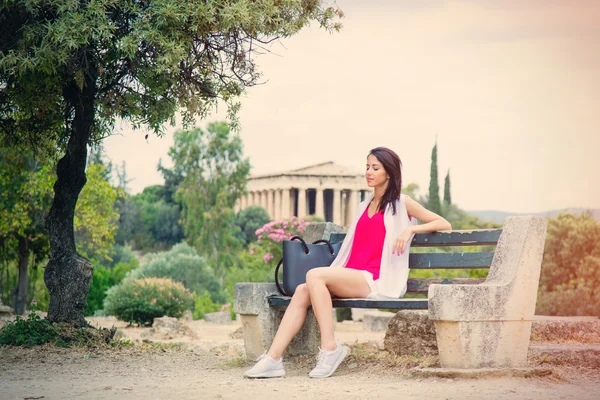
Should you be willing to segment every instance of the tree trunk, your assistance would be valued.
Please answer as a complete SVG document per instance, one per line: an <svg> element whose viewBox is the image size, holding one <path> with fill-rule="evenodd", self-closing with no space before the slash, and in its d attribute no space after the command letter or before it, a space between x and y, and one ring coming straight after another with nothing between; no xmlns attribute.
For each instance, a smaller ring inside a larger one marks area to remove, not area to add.
<svg viewBox="0 0 600 400"><path fill-rule="evenodd" d="M15 306L15 315L24 315L27 301L28 278L27 273L29 257L29 248L27 238L19 235L18 240L18 251L19 255L18 268L18 282Z"/></svg>
<svg viewBox="0 0 600 400"><path fill-rule="evenodd" d="M93 267L90 261L81 256L76 252L73 221L77 199L86 182L85 170L87 158L87 147L90 137L95 115L94 101L96 94L96 80L97 72L93 64L93 54L83 49L80 63L85 70L83 88L78 87L75 82L63 89L63 95L67 104L71 106L74 112L74 118L71 125L66 127L71 130L65 156L58 162L56 170L57 180L54 186L54 197L50 212L46 220L46 227L49 233L51 255L44 273L44 280L50 295L50 303L47 318L52 322L67 322L77 326L88 326L83 313L87 300L90 282L93 274Z"/></svg>

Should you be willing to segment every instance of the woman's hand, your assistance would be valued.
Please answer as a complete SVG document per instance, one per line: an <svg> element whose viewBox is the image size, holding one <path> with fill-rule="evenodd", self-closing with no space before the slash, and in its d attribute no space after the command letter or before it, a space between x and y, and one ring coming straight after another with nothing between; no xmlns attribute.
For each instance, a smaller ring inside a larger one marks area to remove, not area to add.
<svg viewBox="0 0 600 400"><path fill-rule="evenodd" d="M413 233L412 228L413 227L407 227L396 239L393 248L392 253L395 254L399 255L403 254L410 239Z"/></svg>

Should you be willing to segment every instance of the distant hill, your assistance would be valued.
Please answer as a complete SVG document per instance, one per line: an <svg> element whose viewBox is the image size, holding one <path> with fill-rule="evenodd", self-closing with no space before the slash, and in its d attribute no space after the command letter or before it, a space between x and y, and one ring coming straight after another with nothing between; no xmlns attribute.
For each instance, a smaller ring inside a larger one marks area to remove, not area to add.
<svg viewBox="0 0 600 400"><path fill-rule="evenodd" d="M470 215L474 216L483 221L495 222L501 224L506 216L512 216L531 215L546 218L551 218L556 216L562 212L569 212L575 214L581 214L587 211L589 209L577 208L568 208L566 209L554 210L538 213L513 213L501 211L488 210L476 211L465 211ZM590 209L593 217L600 223L600 209Z"/></svg>

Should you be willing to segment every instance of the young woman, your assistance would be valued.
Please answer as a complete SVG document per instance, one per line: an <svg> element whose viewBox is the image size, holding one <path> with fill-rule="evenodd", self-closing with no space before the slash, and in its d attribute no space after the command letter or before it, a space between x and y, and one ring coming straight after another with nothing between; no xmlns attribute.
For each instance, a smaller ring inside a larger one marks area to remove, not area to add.
<svg viewBox="0 0 600 400"><path fill-rule="evenodd" d="M271 346L259 359L256 365L244 373L247 378L264 378L285 376L282 354L304 323L308 309L311 304L320 329L321 343L316 366L308 375L313 378L325 378L331 376L346 356L349 350L335 341L332 314L332 295L341 298L399 298L405 295L409 271L408 258L410 243L414 234L451 229L451 225L444 218L422 207L419 203L400 193L402 185L401 162L396 152L384 147L377 147L368 154L366 168L367 185L375 190L359 205L356 217L349 229L338 255L330 267L314 268L307 273L306 283L298 286L285 313ZM419 220L424 223L418 226L415 220Z"/></svg>

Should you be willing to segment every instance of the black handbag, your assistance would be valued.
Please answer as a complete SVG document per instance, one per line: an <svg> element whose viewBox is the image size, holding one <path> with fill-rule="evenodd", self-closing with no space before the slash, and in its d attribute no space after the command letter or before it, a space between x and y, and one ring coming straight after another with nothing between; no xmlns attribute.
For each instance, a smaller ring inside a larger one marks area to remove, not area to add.
<svg viewBox="0 0 600 400"><path fill-rule="evenodd" d="M311 244L307 244L301 237L295 236L289 240L283 241L282 258L279 262L275 270L275 281L278 291L285 296L293 296L297 286L306 282L306 274L310 269L319 267L330 266L333 261L339 252L342 242L332 244L326 240L318 240ZM279 283L279 269L283 264L283 283Z"/></svg>

